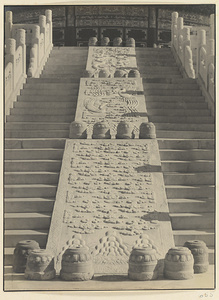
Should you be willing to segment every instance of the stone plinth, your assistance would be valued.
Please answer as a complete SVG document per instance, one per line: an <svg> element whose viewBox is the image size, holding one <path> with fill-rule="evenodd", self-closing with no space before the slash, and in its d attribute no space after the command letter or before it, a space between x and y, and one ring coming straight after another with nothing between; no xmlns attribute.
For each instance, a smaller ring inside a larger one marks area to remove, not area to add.
<svg viewBox="0 0 219 300"><path fill-rule="evenodd" d="M173 247L173 239L164 186L158 147L156 140L138 140L134 139L124 140L113 139L115 140L67 140L63 160L56 200L52 218L47 248L52 251L56 259L56 271L60 270L62 256L66 249L70 248L73 244L84 243L90 248L94 265L94 272L99 274L128 274L128 262L133 246L138 245L149 245L157 249L159 257L163 258L170 247ZM142 235L142 242L138 241Z"/></svg>

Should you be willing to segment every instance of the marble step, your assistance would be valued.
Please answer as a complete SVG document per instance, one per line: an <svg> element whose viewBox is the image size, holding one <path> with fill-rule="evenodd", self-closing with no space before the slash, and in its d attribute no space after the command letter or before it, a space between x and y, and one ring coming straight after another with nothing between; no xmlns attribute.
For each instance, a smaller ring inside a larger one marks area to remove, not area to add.
<svg viewBox="0 0 219 300"><path fill-rule="evenodd" d="M147 109L162 109L160 108L167 109L187 109L187 110L191 109L191 111L194 109L198 110L198 109L202 110L203 109L208 109L208 107L207 103L203 102L191 102L193 103L186 102L182 102L178 101L178 102L175 101L171 102L153 101L147 101L146 104Z"/></svg>
<svg viewBox="0 0 219 300"><path fill-rule="evenodd" d="M160 108L162 109L156 108L151 108L148 110L148 114L150 117L153 116L162 116L166 117L171 116L201 116L210 116L210 111L207 109L186 109L182 107L183 108L175 108L177 109L171 108Z"/></svg>
<svg viewBox="0 0 219 300"><path fill-rule="evenodd" d="M66 123L72 123L70 122L74 121L74 113L73 111L72 115L56 115L58 116L52 115L14 115L10 115L6 117L7 122L40 122L40 123L44 122L51 123L49 122Z"/></svg>
<svg viewBox="0 0 219 300"><path fill-rule="evenodd" d="M59 65L53 64L51 61L51 64L46 64L44 68L43 72L52 71L52 72L57 71L58 71L58 73L65 71L67 73L72 73L77 72L81 73L82 71L83 69L83 72L87 64L84 64L84 69L82 65L77 65L71 64L71 62L68 63L68 65L58 64Z"/></svg>
<svg viewBox="0 0 219 300"><path fill-rule="evenodd" d="M145 83L144 81L144 89L154 89L171 90L185 90L183 89L190 90L198 90L199 88L200 87L196 84L181 84L173 83L169 84L155 83Z"/></svg>
<svg viewBox="0 0 219 300"><path fill-rule="evenodd" d="M62 161L60 160L10 160L6 160L5 163L5 172L31 172L37 172L41 171L52 172L59 172L60 170Z"/></svg>
<svg viewBox="0 0 219 300"><path fill-rule="evenodd" d="M201 149L183 150L178 150L162 149L164 150L160 150L160 156L161 160L198 160L206 160L204 159L210 160L210 159L214 160L214 150L210 149Z"/></svg>
<svg viewBox="0 0 219 300"><path fill-rule="evenodd" d="M181 184L186 185L193 185L202 184L206 185L210 184L211 185L215 184L215 176L214 172L208 172L190 173L186 173L170 172L166 172L162 175L164 175L164 181L166 185L172 185L176 184L177 185Z"/></svg>
<svg viewBox="0 0 219 300"><path fill-rule="evenodd" d="M174 96L170 94L170 95L167 96L163 95L147 95L146 98L146 106L148 102L158 102L165 103L163 102L179 103L186 102L190 103L197 102L197 103L204 102L205 104L205 98L202 96L192 96L186 95L178 96L176 95Z"/></svg>
<svg viewBox="0 0 219 300"><path fill-rule="evenodd" d="M26 160L30 159L35 160L39 159L44 160L50 159L55 160L60 160L62 159L64 150L62 149L52 149L46 148L48 149L6 149L5 152L5 159L8 160L13 160L13 159L17 160L21 159Z"/></svg>
<svg viewBox="0 0 219 300"><path fill-rule="evenodd" d="M44 229L36 230L22 230L16 229L18 230L12 229L14 230L5 230L5 247L15 247L18 242L22 240L34 240L38 242L41 248L45 248L46 246L48 235L48 230L42 230Z"/></svg>
<svg viewBox="0 0 219 300"><path fill-rule="evenodd" d="M34 197L36 198L6 198L4 204L4 209L5 213L38 213L43 212L41 213L47 212L51 213L53 211L53 207L55 202L55 198L38 198Z"/></svg>
<svg viewBox="0 0 219 300"><path fill-rule="evenodd" d="M161 65L155 66L157 65L149 66L144 66L144 64L140 64L139 67L139 69L140 73L144 73L145 71L148 72L153 72L153 73L157 72L158 74L161 73L167 72L168 73L173 71L173 72L177 71L177 72L179 71L178 66L168 66L170 65L166 66Z"/></svg>
<svg viewBox="0 0 219 300"><path fill-rule="evenodd" d="M201 224L199 230L173 230L174 239L176 247L177 246L183 246L186 241L191 240L200 240L204 241L207 245L209 247L214 247L214 231L211 229L202 229Z"/></svg>
<svg viewBox="0 0 219 300"><path fill-rule="evenodd" d="M210 132L215 130L215 125L213 124L189 124L171 123L155 123L156 130L160 130L181 131L195 131Z"/></svg>
<svg viewBox="0 0 219 300"><path fill-rule="evenodd" d="M156 76L156 77L160 77L162 75L171 75L171 77L175 77L175 75L181 75L180 70L179 72L178 68L170 68L166 70L161 70L163 69L159 67L158 69L157 67L157 70L152 67L151 68L151 69L147 67L143 68L145 69L139 69L139 71L141 75L141 77L144 77L150 74L152 74ZM160 71L158 70L160 69Z"/></svg>
<svg viewBox="0 0 219 300"><path fill-rule="evenodd" d="M79 84L74 83L45 83L36 82L32 83L28 83L24 84L23 88L26 89L33 89L31 90L40 89L57 90L62 89L66 90L73 91L79 87Z"/></svg>
<svg viewBox="0 0 219 300"><path fill-rule="evenodd" d="M58 184L59 174L58 172L33 172L29 171L31 172L5 172L4 175L4 182L6 185L15 184L49 184L56 185Z"/></svg>
<svg viewBox="0 0 219 300"><path fill-rule="evenodd" d="M160 74L149 72L151 73L141 73L141 76L143 80L148 79L164 78L173 78L174 76L175 80L177 78L181 79L182 77L182 75L178 72L173 73L175 74L171 73L160 73Z"/></svg>
<svg viewBox="0 0 219 300"><path fill-rule="evenodd" d="M8 230L14 230L12 229L21 230L35 230L42 229L46 230L49 228L51 219L51 214L47 212L48 213L5 213L5 229Z"/></svg>
<svg viewBox="0 0 219 300"><path fill-rule="evenodd" d="M168 199L168 204L170 213L193 213L212 212L212 214L215 210L215 201L213 200L215 199L199 197L201 198L192 199L184 198L186 199L176 198L172 199Z"/></svg>
<svg viewBox="0 0 219 300"><path fill-rule="evenodd" d="M59 69L58 65L56 69L49 69L43 70L43 71L41 77L43 77L42 75L48 75L46 76L56 75L54 76L60 75L62 76L63 74L68 76L71 75L77 77L82 77L84 73L85 68L75 69L77 68L71 69Z"/></svg>
<svg viewBox="0 0 219 300"><path fill-rule="evenodd" d="M197 85L197 83L195 79L189 78L162 78L156 77L158 78L143 78L143 84L153 83L153 84L157 83L166 84L176 84Z"/></svg>
<svg viewBox="0 0 219 300"><path fill-rule="evenodd" d="M214 149L215 145L215 143L213 139L189 139L185 140L181 139L161 139L163 138L159 139L158 140L159 149L202 149Z"/></svg>
<svg viewBox="0 0 219 300"><path fill-rule="evenodd" d="M7 122L5 125L5 129L20 130L69 130L70 123L47 123L29 122Z"/></svg>
<svg viewBox="0 0 219 300"><path fill-rule="evenodd" d="M27 95L22 95L18 96L18 103L21 102L41 102L48 103L50 106L51 104L49 103L59 102L57 103L71 102L76 103L77 101L77 95L62 95L64 96L56 95L43 95L25 94Z"/></svg>
<svg viewBox="0 0 219 300"><path fill-rule="evenodd" d="M12 185L5 185L4 188L4 194L6 198L14 198L12 197L19 198L23 197L25 198L38 197L36 198L42 197L46 197L48 198L55 197L56 193L57 187L56 185L36 184L16 184Z"/></svg>
<svg viewBox="0 0 219 300"><path fill-rule="evenodd" d="M75 109L77 105L76 101L63 101L65 102L57 101L52 101L48 102L40 101L35 102L33 101L30 102L26 101L18 101L20 102L15 102L13 107L16 108L49 108L56 109L54 108L61 109L66 109L66 108L70 109L74 108Z"/></svg>
<svg viewBox="0 0 219 300"><path fill-rule="evenodd" d="M178 197L193 199L201 197L206 197L213 198L215 193L215 187L212 185L181 185L183 184L177 185L169 185L165 184L166 196L171 199L174 198L180 198Z"/></svg>
<svg viewBox="0 0 219 300"><path fill-rule="evenodd" d="M214 137L214 132L210 132L194 131L179 131L161 130L156 130L156 134L157 138L176 138L189 139L193 138L206 139L213 139Z"/></svg>
<svg viewBox="0 0 219 300"><path fill-rule="evenodd" d="M79 86L80 78L51 78L47 77L49 78L27 78L27 83L32 83L30 84L37 83L35 84L42 83L69 83L73 84L74 87Z"/></svg>
<svg viewBox="0 0 219 300"><path fill-rule="evenodd" d="M63 96L74 96L78 95L78 88L72 89L63 89L56 87L58 88L52 89L37 89L36 85L33 89L22 89L21 91L21 95L44 95L49 96L49 95L53 96L53 95L62 97Z"/></svg>
<svg viewBox="0 0 219 300"><path fill-rule="evenodd" d="M183 115L174 116L176 115L170 116L165 116L149 115L149 118L150 122L157 123L173 123L190 124L188 123L197 124L195 123L203 124L201 123L208 124L214 124L214 118L211 116L200 116L195 115L191 116Z"/></svg>
<svg viewBox="0 0 219 300"><path fill-rule="evenodd" d="M214 172L215 168L215 166L214 161L210 160L206 160L202 161L203 160L189 161L181 161L163 160L162 163L162 171L165 172L183 172L181 173L190 172L188 173L195 172Z"/></svg>
<svg viewBox="0 0 219 300"><path fill-rule="evenodd" d="M158 89L152 89L144 88L144 93L146 97L151 95L168 96L200 96L202 95L201 90L187 90L189 89L184 90L176 89L172 90Z"/></svg>
<svg viewBox="0 0 219 300"><path fill-rule="evenodd" d="M68 138L69 136L69 130L40 130L42 131L34 130L29 130L21 131L11 130L7 129L7 130L5 133L5 137L8 138Z"/></svg>
<svg viewBox="0 0 219 300"><path fill-rule="evenodd" d="M75 108L52 108L54 107L46 108L33 108L29 107L27 108L12 108L11 111L11 115L39 115L43 116L47 115L58 116L56 115L74 116Z"/></svg>
<svg viewBox="0 0 219 300"><path fill-rule="evenodd" d="M70 58L73 56L68 57L70 56L69 55L66 57L51 56L51 59L48 60L46 64L46 67L51 66L67 66L69 65L69 61L71 59L71 65L74 67L78 67L79 66L84 69L86 68L87 56L85 55L82 57L78 57L77 60L74 60Z"/></svg>
<svg viewBox="0 0 219 300"><path fill-rule="evenodd" d="M84 47L70 46L61 47L57 46L54 46L52 49L52 53L56 53L56 51L59 52L63 53L70 52L76 54L80 54L80 56L84 53L88 53L88 49L89 49L88 47Z"/></svg>
<svg viewBox="0 0 219 300"><path fill-rule="evenodd" d="M200 213L170 213L170 217L173 231L174 230L195 230L200 228L200 224L203 228L207 229L211 229L214 228L214 218L213 213L202 212Z"/></svg>
<svg viewBox="0 0 219 300"><path fill-rule="evenodd" d="M43 148L41 149L47 148L64 149L66 139L64 138L49 138L51 139L45 138L29 138L24 139L20 138L14 138L10 139L6 138L5 141L5 149L36 149Z"/></svg>

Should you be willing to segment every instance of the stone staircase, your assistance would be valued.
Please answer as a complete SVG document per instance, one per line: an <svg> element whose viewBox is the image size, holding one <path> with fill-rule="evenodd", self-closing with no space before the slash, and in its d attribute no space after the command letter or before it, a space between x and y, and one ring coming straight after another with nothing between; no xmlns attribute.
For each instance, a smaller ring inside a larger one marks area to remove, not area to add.
<svg viewBox="0 0 219 300"><path fill-rule="evenodd" d="M215 192L214 159L214 119L211 115L201 91L195 80L182 78L173 57L170 49L162 49L136 48L138 66L143 80L147 109L150 121L155 124L160 151L162 166L174 237L176 246L182 246L186 240L195 239L199 239L205 241L210 249L210 262L213 263L214 255L214 196Z"/></svg>
<svg viewBox="0 0 219 300"><path fill-rule="evenodd" d="M51 216L57 188L65 141L69 133L69 124L74 120L79 82L86 64L88 49L73 47L54 48L39 79L28 79L9 116L5 128L5 227L6 231L5 240L6 251L5 264L11 264L13 249L17 242L23 239L36 239L42 248L46 246ZM214 119L211 115L204 98L195 80L182 78L170 49L136 48L138 66L143 80L149 120L155 124L159 146L175 242L177 246L183 245L186 240L193 239L200 239L205 241L210 249L210 260L213 264L214 228Z"/></svg>
<svg viewBox="0 0 219 300"><path fill-rule="evenodd" d="M5 176L4 180L5 186L5 243L6 249L5 264L12 264L12 259L13 249L18 241L25 239L33 239L39 242L41 247L45 247L46 245L52 211L54 203L66 138L68 137L70 124L74 119L80 78L85 68L86 64L88 49L74 47L58 48L54 47L40 78L29 78L22 91L10 114L7 118L5 129Z"/></svg>

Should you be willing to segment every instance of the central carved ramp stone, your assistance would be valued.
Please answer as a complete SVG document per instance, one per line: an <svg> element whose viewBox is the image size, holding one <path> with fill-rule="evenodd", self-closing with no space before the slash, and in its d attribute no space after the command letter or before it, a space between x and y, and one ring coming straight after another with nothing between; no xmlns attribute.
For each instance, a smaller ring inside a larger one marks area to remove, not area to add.
<svg viewBox="0 0 219 300"><path fill-rule="evenodd" d="M119 122L122 121L130 122L137 133L139 129L140 123L144 121L148 121L147 113L143 91L143 87L141 78L82 78L80 82L80 86L77 106L75 118L76 121L83 121L88 127L88 136L90 138L94 122L105 121L108 125L112 134L116 135L116 129Z"/></svg>
<svg viewBox="0 0 219 300"><path fill-rule="evenodd" d="M66 249L76 244L88 246L92 255L95 274L128 274L128 260L133 247L153 247L160 253L160 258L164 258L166 253L174 244L164 186L158 147L156 140L138 140L134 139L126 140L85 140L67 140L63 160L60 178L47 246L48 250L53 251L56 258L56 268L59 272L62 256Z"/></svg>

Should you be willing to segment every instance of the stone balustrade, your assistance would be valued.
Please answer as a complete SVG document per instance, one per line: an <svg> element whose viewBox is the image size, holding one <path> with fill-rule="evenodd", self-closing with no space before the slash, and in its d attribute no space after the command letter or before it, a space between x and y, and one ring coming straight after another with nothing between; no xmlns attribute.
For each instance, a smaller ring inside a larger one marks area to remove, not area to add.
<svg viewBox="0 0 219 300"><path fill-rule="evenodd" d="M25 30L20 28L17 32L16 40L12 38L8 38L6 41L5 54L5 114L8 115L16 98L26 79L26 53L25 34Z"/></svg>
<svg viewBox="0 0 219 300"><path fill-rule="evenodd" d="M206 92L213 101L214 97L214 86L215 82L214 73L215 73L214 66L214 51L215 47L214 34L214 15L210 15L210 26L197 27L189 26L184 26L182 17L178 17L178 13L173 11L172 15L171 36L171 43L173 52L175 57L181 64L184 75L190 78L197 78L206 90Z"/></svg>
<svg viewBox="0 0 219 300"><path fill-rule="evenodd" d="M48 58L53 45L52 42L52 10L45 10L45 16L41 15L39 18L39 24L13 24L13 15L11 11L6 12L5 23L5 39L6 43L5 52L5 114L8 115L13 102L16 101L16 98L25 81L27 76L37 78L39 77ZM29 65L25 66L27 61L29 61Z"/></svg>

